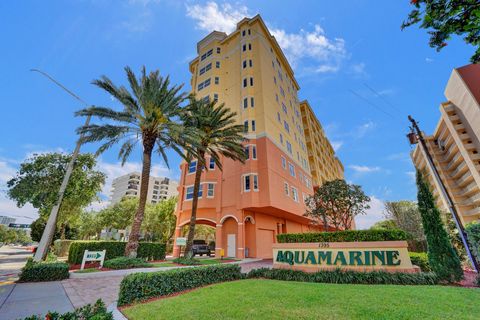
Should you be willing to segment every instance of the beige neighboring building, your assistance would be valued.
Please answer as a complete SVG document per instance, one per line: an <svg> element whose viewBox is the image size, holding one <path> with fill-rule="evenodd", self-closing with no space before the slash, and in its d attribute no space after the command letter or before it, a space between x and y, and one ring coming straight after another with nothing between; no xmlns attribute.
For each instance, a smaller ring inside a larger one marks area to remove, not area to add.
<svg viewBox="0 0 480 320"><path fill-rule="evenodd" d="M114 179L112 183L111 205L120 202L123 197L140 197L140 184L141 174L138 172L133 172ZM150 176L149 188L147 198L147 203L156 203L174 196L178 195L178 182L164 177L154 177Z"/></svg>
<svg viewBox="0 0 480 320"><path fill-rule="evenodd" d="M326 135L318 119L315 115L308 101L305 100L300 102L300 109L301 113L306 145L308 152L308 159L314 186L320 186L325 182L337 179L344 179L344 169L343 165L335 154L335 152Z"/></svg>
<svg viewBox="0 0 480 320"><path fill-rule="evenodd" d="M470 222L480 220L480 78L480 65L471 65L454 69L445 90L446 101L440 105L441 116L433 135L429 136L424 135L430 152L439 171L441 177L458 211L464 225ZM433 181L430 169L426 169L427 165L426 158L418 144L412 153L412 158L416 167L429 173L428 180L433 187L433 191L437 201L437 205L444 211L448 210L447 202L439 191L439 186Z"/></svg>

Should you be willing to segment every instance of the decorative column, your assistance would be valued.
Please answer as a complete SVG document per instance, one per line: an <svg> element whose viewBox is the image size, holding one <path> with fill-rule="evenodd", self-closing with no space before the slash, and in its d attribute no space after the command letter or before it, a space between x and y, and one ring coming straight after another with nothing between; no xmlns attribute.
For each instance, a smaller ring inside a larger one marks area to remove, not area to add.
<svg viewBox="0 0 480 320"><path fill-rule="evenodd" d="M243 219L238 222L237 237L237 242L238 240L237 247L237 254L236 258L243 259L245 258L245 236L244 231L245 231Z"/></svg>
<svg viewBox="0 0 480 320"><path fill-rule="evenodd" d="M217 258L221 258L221 250L224 249L223 246L223 241L222 224L216 224L215 245L215 257ZM226 254L225 250L223 253L224 257Z"/></svg>
<svg viewBox="0 0 480 320"><path fill-rule="evenodd" d="M173 253L172 253L174 257L180 257L180 252L181 254L180 245L179 247L176 243L176 239L181 236L181 227L179 226L177 226L175 230L174 239Z"/></svg>

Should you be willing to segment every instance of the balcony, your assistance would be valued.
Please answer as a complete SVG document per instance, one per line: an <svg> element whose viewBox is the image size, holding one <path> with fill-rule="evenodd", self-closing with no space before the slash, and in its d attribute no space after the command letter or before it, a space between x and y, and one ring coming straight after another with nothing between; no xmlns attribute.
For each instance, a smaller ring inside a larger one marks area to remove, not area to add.
<svg viewBox="0 0 480 320"><path fill-rule="evenodd" d="M466 173L459 178L456 182L456 184L460 187L462 187L469 182L471 182L472 179L473 181L473 177L469 171L466 172Z"/></svg>
<svg viewBox="0 0 480 320"><path fill-rule="evenodd" d="M463 162L459 164L454 171L449 174L450 177L454 179L456 179L457 178L459 174L464 172L464 170L468 169L465 162Z"/></svg>
<svg viewBox="0 0 480 320"><path fill-rule="evenodd" d="M476 207L476 208L463 212L463 215L467 216L471 216L480 214L480 207Z"/></svg>

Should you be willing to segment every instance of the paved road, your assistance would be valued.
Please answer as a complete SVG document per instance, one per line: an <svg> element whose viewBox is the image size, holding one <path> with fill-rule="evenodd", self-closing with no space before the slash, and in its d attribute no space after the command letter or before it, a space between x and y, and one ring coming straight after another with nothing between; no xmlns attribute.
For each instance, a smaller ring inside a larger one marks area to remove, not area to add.
<svg viewBox="0 0 480 320"><path fill-rule="evenodd" d="M32 256L32 253L20 247L2 246L4 247L0 247L0 286L10 284L17 280L19 274L21 269L25 264L27 259Z"/></svg>

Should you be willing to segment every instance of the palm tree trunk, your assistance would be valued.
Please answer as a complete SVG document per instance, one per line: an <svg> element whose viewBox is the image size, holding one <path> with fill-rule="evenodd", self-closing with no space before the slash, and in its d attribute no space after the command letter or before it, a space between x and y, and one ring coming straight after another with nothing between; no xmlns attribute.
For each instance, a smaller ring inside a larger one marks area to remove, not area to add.
<svg viewBox="0 0 480 320"><path fill-rule="evenodd" d="M197 165L196 169L194 186L192 204L191 215L187 240L185 249L184 256L188 258L193 258L193 253L192 249L195 231L196 221L196 217L198 202L198 194L200 187L200 183L202 171L202 165L200 159L204 159L204 154L203 152L199 154L199 159L197 159Z"/></svg>
<svg viewBox="0 0 480 320"><path fill-rule="evenodd" d="M144 218L145 209L148 191L150 174L151 166L151 156L154 144L153 141L151 144L147 142L148 143L144 143L143 160L142 172L141 179L140 194L139 205L137 210L135 214L129 239L125 249L125 256L135 258L137 255L138 244L139 239L141 226Z"/></svg>

